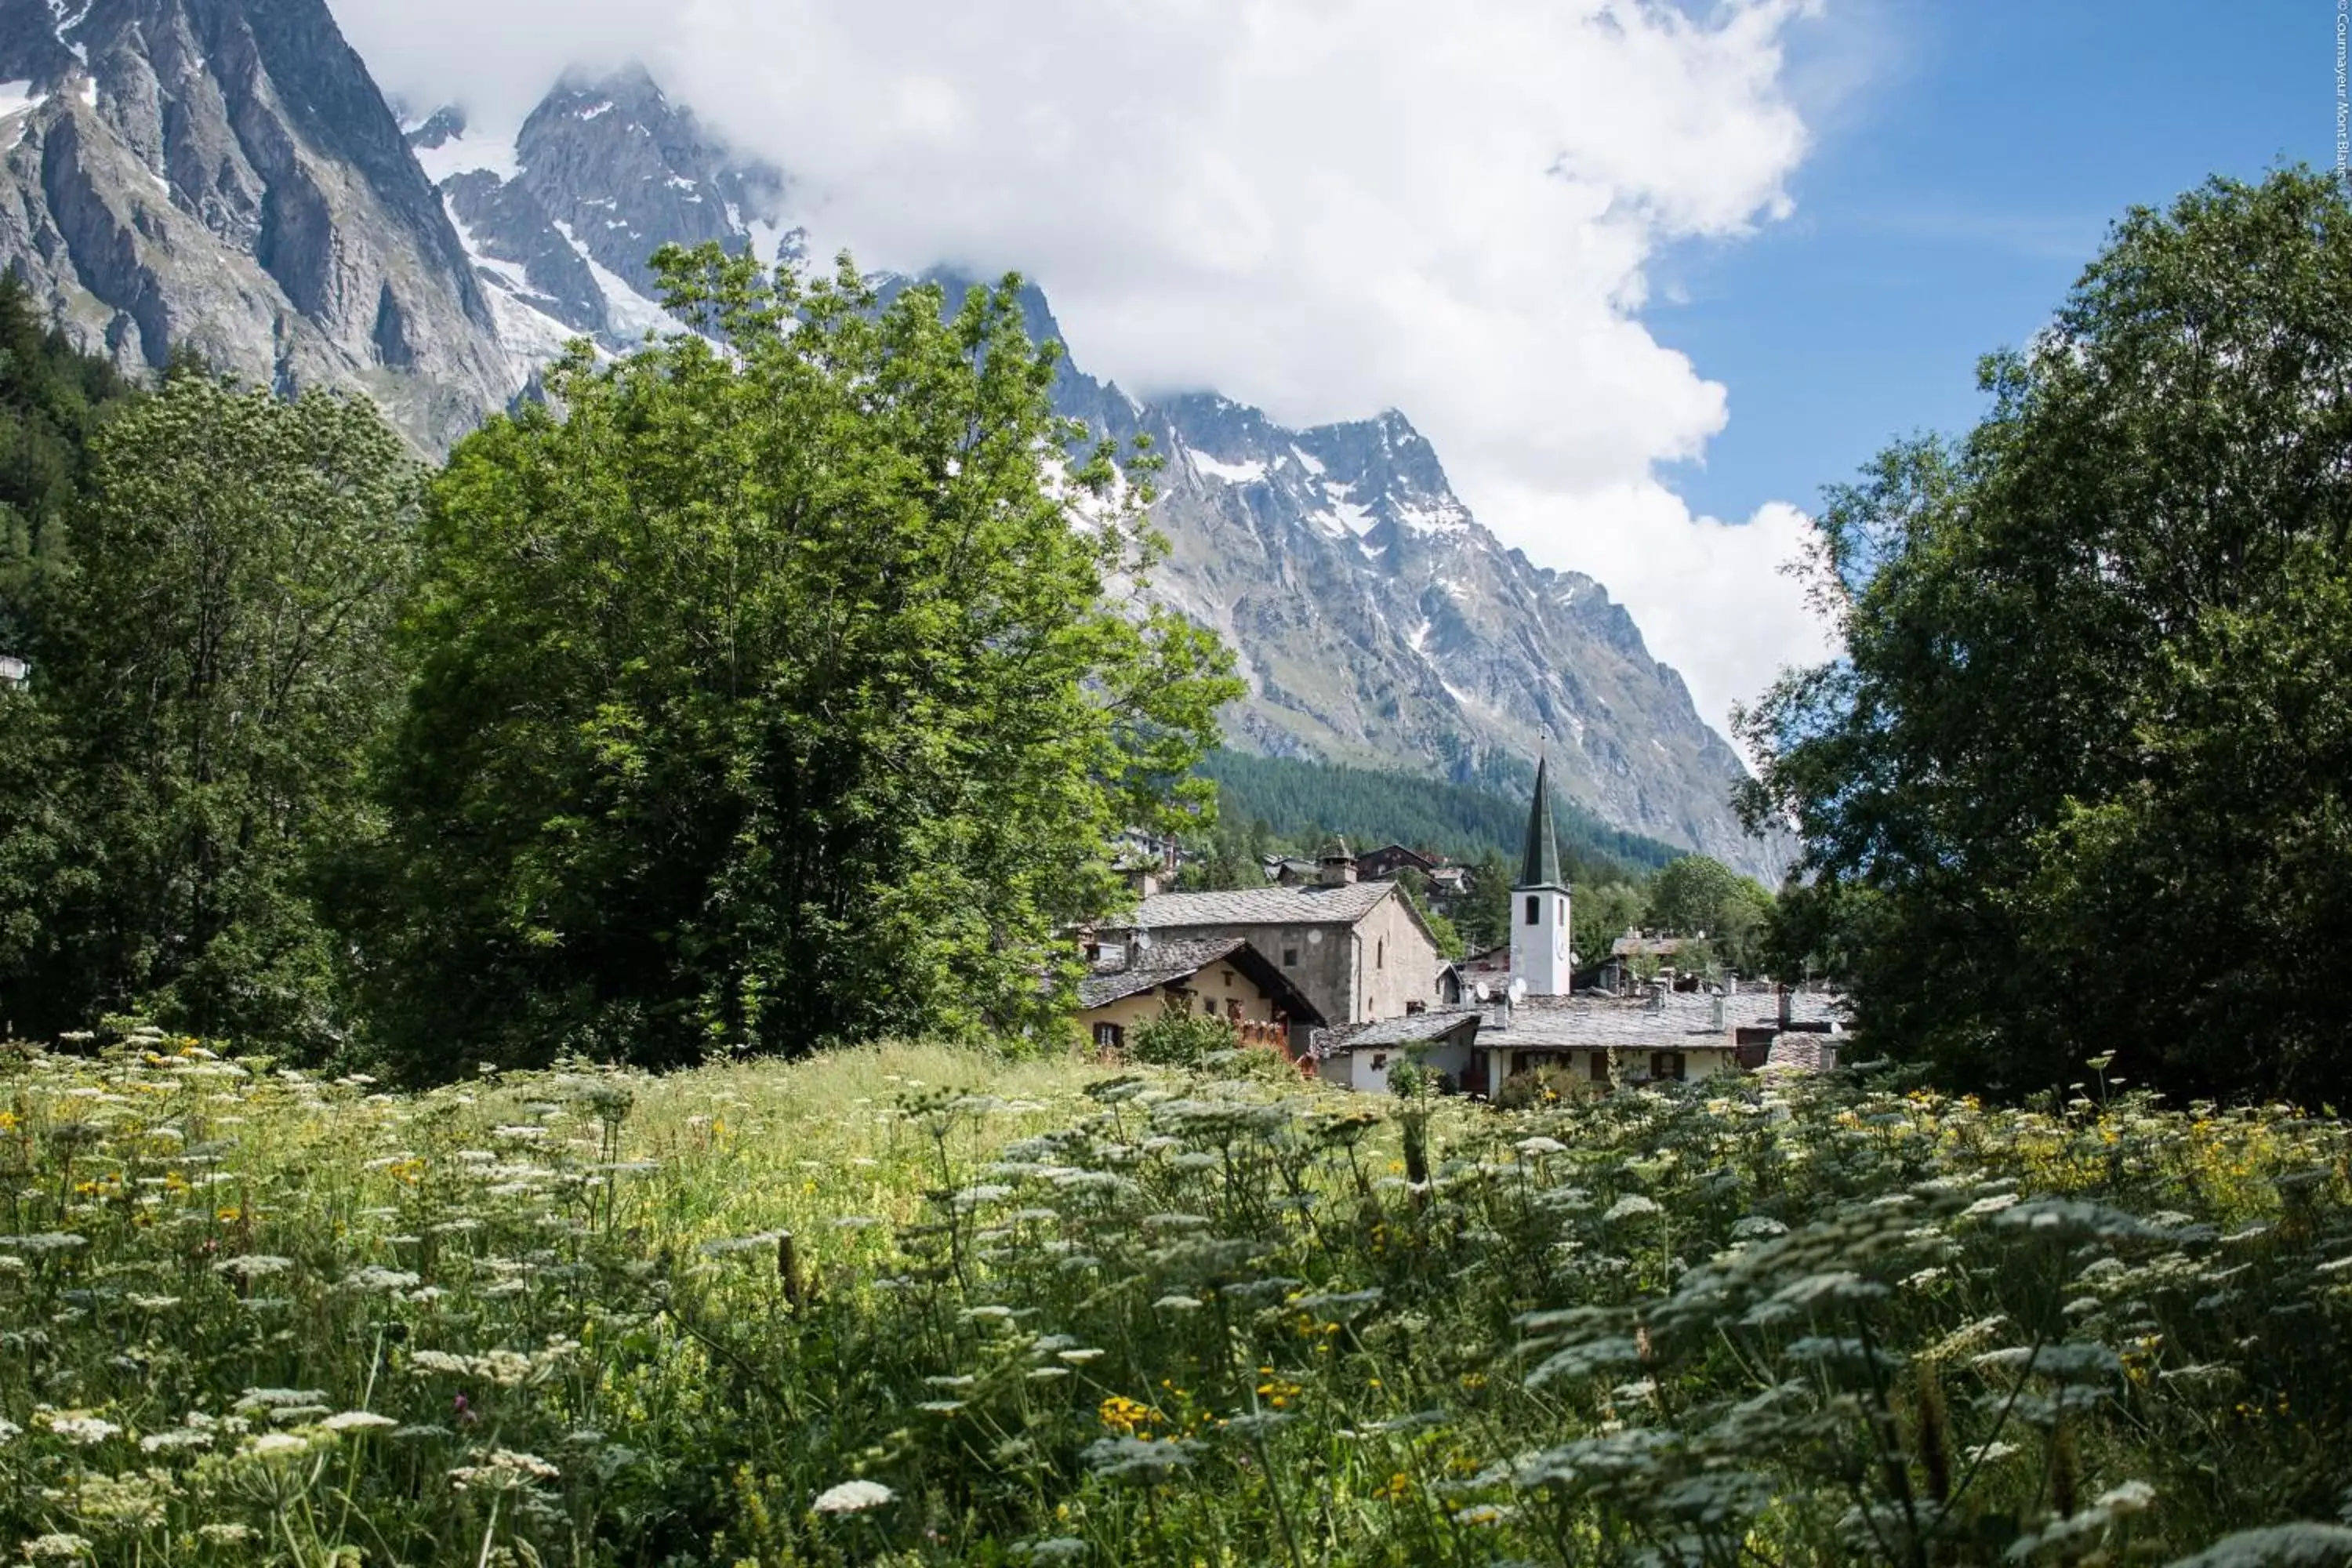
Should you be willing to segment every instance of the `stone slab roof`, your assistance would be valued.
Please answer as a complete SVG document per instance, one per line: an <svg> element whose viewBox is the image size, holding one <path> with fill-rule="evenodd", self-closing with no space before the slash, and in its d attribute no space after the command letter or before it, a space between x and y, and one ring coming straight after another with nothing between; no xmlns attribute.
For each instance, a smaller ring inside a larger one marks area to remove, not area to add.
<svg viewBox="0 0 2352 1568"><path fill-rule="evenodd" d="M1240 890L1157 894L1144 900L1129 925L1131 929L1267 925L1356 924L1393 891L1397 884L1389 880L1328 886L1269 887Z"/></svg>
<svg viewBox="0 0 2352 1568"><path fill-rule="evenodd" d="M1762 1070L1773 1071L1820 1072L1833 1069L1838 1062L1839 1036L1807 1033L1789 1033L1776 1037Z"/></svg>
<svg viewBox="0 0 2352 1568"><path fill-rule="evenodd" d="M1518 1049L1659 1049L1731 1048L1731 1029L1713 1026L1713 998L1703 994L1667 994L1663 1007L1654 1009L1649 1000L1584 995L1562 997L1530 996L1510 1010L1507 1026L1496 1026L1492 1011L1480 1043L1490 1047Z"/></svg>
<svg viewBox="0 0 2352 1568"><path fill-rule="evenodd" d="M1325 1058L1360 1048L1393 1048L1444 1039L1469 1026L1474 1033L1483 1017L1478 1008L1454 1008L1439 1009L1319 1032L1314 1054Z"/></svg>
<svg viewBox="0 0 2352 1568"><path fill-rule="evenodd" d="M1248 945L1245 939L1236 937L1190 942L1159 942L1139 953L1130 949L1127 961L1118 967L1097 970L1082 978L1078 986L1081 1008L1091 1009L1189 978L1199 971Z"/></svg>

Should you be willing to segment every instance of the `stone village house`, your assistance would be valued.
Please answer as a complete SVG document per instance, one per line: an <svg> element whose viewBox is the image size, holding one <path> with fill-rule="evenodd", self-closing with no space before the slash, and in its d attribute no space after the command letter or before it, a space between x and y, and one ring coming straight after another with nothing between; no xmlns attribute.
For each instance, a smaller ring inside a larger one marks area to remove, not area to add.
<svg viewBox="0 0 2352 1568"><path fill-rule="evenodd" d="M1243 936L1163 942L1140 932L1141 942L1096 942L1089 972L1079 984L1080 1028L1099 1050L1122 1050L1139 1028L1171 1011L1223 1018L1235 1026L1243 1044L1276 1046L1296 1056L1325 1016L1286 976Z"/></svg>
<svg viewBox="0 0 2352 1568"><path fill-rule="evenodd" d="M1309 1029L1319 1025L1345 1026L1397 1018L1430 1006L1444 962L1434 936L1395 882L1359 880L1356 860L1339 842L1322 858L1316 883L1216 892L1162 893L1147 879L1139 906L1123 923L1099 925L1095 934L1097 954L1116 953L1123 965L1132 953L1208 942L1244 944L1304 1001L1291 1008L1296 1056L1307 1055ZM1104 958L1082 984L1082 1025L1091 1037L1096 1022L1117 1022L1086 999L1107 989L1085 990L1103 976ZM1277 1001L1273 990L1260 986L1270 1007Z"/></svg>

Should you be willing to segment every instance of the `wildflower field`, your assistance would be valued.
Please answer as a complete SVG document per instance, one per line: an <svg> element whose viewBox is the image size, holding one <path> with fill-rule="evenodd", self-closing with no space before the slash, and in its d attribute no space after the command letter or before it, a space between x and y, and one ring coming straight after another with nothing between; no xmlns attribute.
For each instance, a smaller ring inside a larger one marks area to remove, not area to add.
<svg viewBox="0 0 2352 1568"><path fill-rule="evenodd" d="M2352 1407L2352 1144L2331 1118L2158 1106L2095 1081L2070 1105L1999 1111L1914 1090L1868 1069L1496 1111L1454 1101L1347 1098L1232 1058L1190 1077L908 1048L653 1078L588 1069L496 1077L413 1097L236 1060L148 1032L96 1059L13 1050L0 1065L0 1552L36 1562L129 1563L2347 1563Z"/></svg>

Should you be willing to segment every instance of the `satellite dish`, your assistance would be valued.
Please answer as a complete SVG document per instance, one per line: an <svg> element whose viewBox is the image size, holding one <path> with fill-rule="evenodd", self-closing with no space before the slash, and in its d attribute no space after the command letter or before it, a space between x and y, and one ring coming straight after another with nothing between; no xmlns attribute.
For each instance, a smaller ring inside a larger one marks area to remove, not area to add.
<svg viewBox="0 0 2352 1568"><path fill-rule="evenodd" d="M1527 984L1523 977L1514 977L1510 983L1507 993L1508 999L1515 1007L1524 1001L1528 993Z"/></svg>
<svg viewBox="0 0 2352 1568"><path fill-rule="evenodd" d="M1153 939L1148 930L1139 930L1136 934L1134 944L1139 951L1149 951L1153 945Z"/></svg>

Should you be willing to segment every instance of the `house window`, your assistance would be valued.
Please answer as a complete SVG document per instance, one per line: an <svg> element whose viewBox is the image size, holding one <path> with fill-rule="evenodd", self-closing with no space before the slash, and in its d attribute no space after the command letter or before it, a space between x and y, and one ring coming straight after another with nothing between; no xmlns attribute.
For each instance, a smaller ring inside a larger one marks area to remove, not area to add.
<svg viewBox="0 0 2352 1568"><path fill-rule="evenodd" d="M1673 1051L1653 1052L1652 1062L1652 1079L1662 1080L1683 1080L1685 1076L1685 1065L1684 1053Z"/></svg>
<svg viewBox="0 0 2352 1568"><path fill-rule="evenodd" d="M1205 995L1201 998L1204 1016L1214 1017L1218 1010L1215 999Z"/></svg>
<svg viewBox="0 0 2352 1568"><path fill-rule="evenodd" d="M1557 906L1557 918L1563 926L1568 922L1569 915L1568 900L1563 898L1556 900Z"/></svg>
<svg viewBox="0 0 2352 1568"><path fill-rule="evenodd" d="M1385 1068L1388 1060L1386 1053L1375 1053L1371 1059L1370 1067L1372 1070L1377 1071Z"/></svg>
<svg viewBox="0 0 2352 1568"><path fill-rule="evenodd" d="M1385 956L1385 940L1381 939L1376 942L1376 969L1384 969Z"/></svg>
<svg viewBox="0 0 2352 1568"><path fill-rule="evenodd" d="M1590 1075L1591 1081L1598 1083L1608 1083L1610 1076L1609 1058L1606 1051L1595 1050L1590 1054Z"/></svg>
<svg viewBox="0 0 2352 1568"><path fill-rule="evenodd" d="M1298 962L1298 951L1294 945L1283 949L1282 964L1286 967L1295 967Z"/></svg>
<svg viewBox="0 0 2352 1568"><path fill-rule="evenodd" d="M1101 1021L1094 1026L1093 1036L1096 1046L1100 1049L1108 1051L1116 1051L1121 1048L1123 1042L1123 1032L1119 1025Z"/></svg>
<svg viewBox="0 0 2352 1568"><path fill-rule="evenodd" d="M1526 899L1525 910L1525 923L1531 926L1538 924L1540 901L1538 897L1531 895Z"/></svg>

